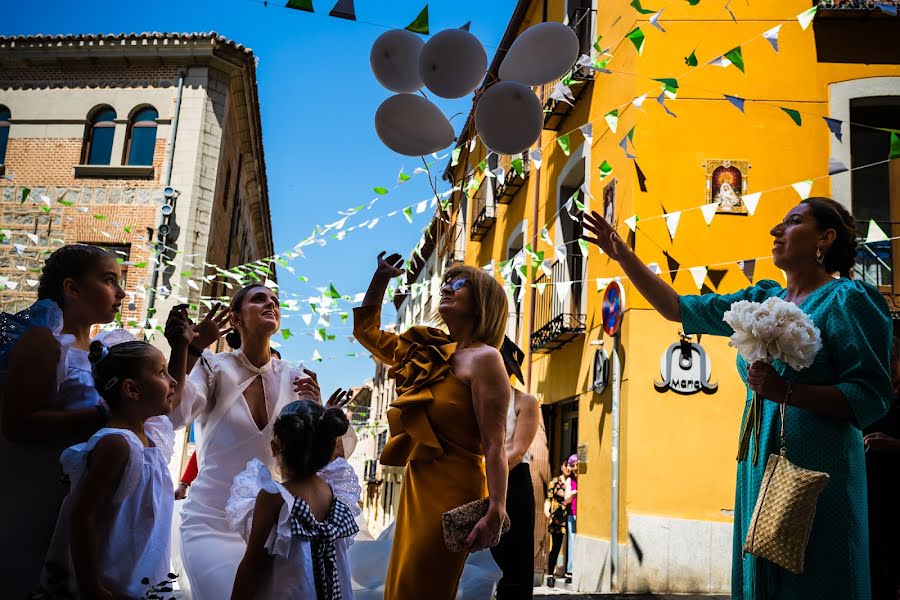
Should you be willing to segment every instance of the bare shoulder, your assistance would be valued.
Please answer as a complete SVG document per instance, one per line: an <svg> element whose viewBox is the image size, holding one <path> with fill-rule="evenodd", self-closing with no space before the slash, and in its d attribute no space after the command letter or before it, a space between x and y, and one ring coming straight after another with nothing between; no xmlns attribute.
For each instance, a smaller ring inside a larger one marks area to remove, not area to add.
<svg viewBox="0 0 900 600"><path fill-rule="evenodd" d="M266 490L260 490L257 496L254 512L257 517L265 515L277 515L284 503L284 499L280 494L267 492Z"/></svg>
<svg viewBox="0 0 900 600"><path fill-rule="evenodd" d="M455 374L462 380L470 385L474 379L498 369L503 370L503 361L498 349L484 344L478 344L457 352L453 357L453 366Z"/></svg>
<svg viewBox="0 0 900 600"><path fill-rule="evenodd" d="M522 390L516 389L515 392L515 402L516 412L519 413L523 411L535 411L539 409L539 403L536 397Z"/></svg>

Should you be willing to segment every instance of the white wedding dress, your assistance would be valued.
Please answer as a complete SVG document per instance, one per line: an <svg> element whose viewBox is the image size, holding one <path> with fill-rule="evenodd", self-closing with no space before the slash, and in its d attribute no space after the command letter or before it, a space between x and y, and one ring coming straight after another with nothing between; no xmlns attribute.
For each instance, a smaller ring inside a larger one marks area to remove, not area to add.
<svg viewBox="0 0 900 600"><path fill-rule="evenodd" d="M258 459L274 474L277 470L270 446L273 423L284 406L298 398L292 384L295 375L289 364L274 358L262 368L255 367L240 350L215 354L206 351L189 376L182 403L169 417L176 428L185 426L193 420L199 428L198 473L181 513L180 554L185 573L179 577L179 585L195 600L220 600L230 597L237 568L245 552L246 544L241 535L230 527L225 510L235 476L245 469L249 460ZM267 425L261 431L253 420L243 393L258 376L262 379L268 417Z"/></svg>

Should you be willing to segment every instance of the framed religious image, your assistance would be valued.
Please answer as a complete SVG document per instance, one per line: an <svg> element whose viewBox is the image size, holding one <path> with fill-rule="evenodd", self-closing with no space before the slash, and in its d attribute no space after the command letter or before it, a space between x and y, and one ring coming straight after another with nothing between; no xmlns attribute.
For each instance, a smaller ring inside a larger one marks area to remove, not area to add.
<svg viewBox="0 0 900 600"><path fill-rule="evenodd" d="M616 214L616 193L617 179L613 178L603 189L603 215L605 220L615 227L618 225L615 220Z"/></svg>
<svg viewBox="0 0 900 600"><path fill-rule="evenodd" d="M718 202L717 214L747 215L748 211L742 197L748 192L748 178L750 166L749 161L712 159L706 161L703 165L706 171L706 203Z"/></svg>

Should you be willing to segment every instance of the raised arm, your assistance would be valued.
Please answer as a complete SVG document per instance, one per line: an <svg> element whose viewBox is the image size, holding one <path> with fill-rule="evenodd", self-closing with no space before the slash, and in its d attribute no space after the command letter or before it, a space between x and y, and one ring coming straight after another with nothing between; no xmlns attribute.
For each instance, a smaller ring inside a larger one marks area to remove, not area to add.
<svg viewBox="0 0 900 600"><path fill-rule="evenodd" d="M55 410L48 408L56 390L57 364L60 358L60 347L50 330L42 327L34 327L26 332L12 350L9 361L9 375L5 399L2 403L2 432L4 437L13 442L36 442L70 438L84 440L106 424L105 412L94 408L69 411Z"/></svg>
<svg viewBox="0 0 900 600"><path fill-rule="evenodd" d="M619 263L627 276L641 294L663 317L671 321L681 322L681 312L678 293L667 283L647 267L627 245L604 218L593 210L591 214L585 213L583 226L595 236L582 236L585 240L598 246L608 256Z"/></svg>
<svg viewBox="0 0 900 600"><path fill-rule="evenodd" d="M393 254L385 258L385 252L381 252L377 258L377 267L363 300L362 305L354 310L354 337L379 360L390 365L395 364L394 353L397 343L397 335L382 330L380 311L385 292L391 279L404 273L400 267L402 260L399 254Z"/></svg>

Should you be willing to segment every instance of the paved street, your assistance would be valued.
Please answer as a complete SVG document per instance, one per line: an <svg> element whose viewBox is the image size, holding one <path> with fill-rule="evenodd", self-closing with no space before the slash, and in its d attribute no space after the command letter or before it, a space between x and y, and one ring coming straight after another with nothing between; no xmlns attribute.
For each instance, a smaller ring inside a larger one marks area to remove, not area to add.
<svg viewBox="0 0 900 600"><path fill-rule="evenodd" d="M535 589L535 597L544 600L550 600L554 599L565 600L588 599L611 600L729 600L731 596L713 595L669 595L641 594L637 595L625 594L581 594L577 592L542 587Z"/></svg>

